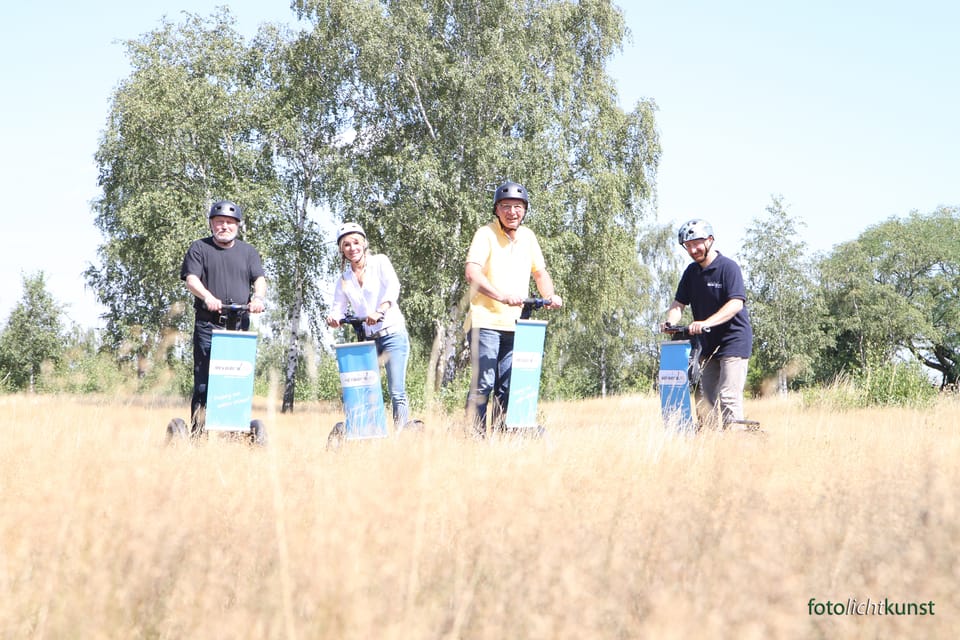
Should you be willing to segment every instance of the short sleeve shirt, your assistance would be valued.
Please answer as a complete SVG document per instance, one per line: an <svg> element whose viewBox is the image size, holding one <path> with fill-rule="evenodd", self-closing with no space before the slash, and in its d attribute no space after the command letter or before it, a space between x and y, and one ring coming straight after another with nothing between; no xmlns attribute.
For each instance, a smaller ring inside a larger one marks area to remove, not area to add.
<svg viewBox="0 0 960 640"><path fill-rule="evenodd" d="M478 229L467 252L466 262L479 264L483 273L494 287L504 294L528 297L531 275L545 269L545 263L541 249L533 231L526 227L519 227L513 240L500 227L499 221L495 220ZM468 327L513 331L522 308L503 304L479 292L474 292L471 298Z"/></svg>
<svg viewBox="0 0 960 640"><path fill-rule="evenodd" d="M188 275L196 275L210 293L225 303L231 301L235 304L245 304L251 299L251 287L255 280L265 276L260 256L256 249L243 241L237 240L231 248L223 248L217 245L210 236L193 242L187 250L182 264L180 276L181 280L186 280ZM198 310L206 310L201 299L194 297L194 307Z"/></svg>
<svg viewBox="0 0 960 640"><path fill-rule="evenodd" d="M702 268L696 262L692 262L683 273L675 297L676 301L690 306L694 320L701 321L712 315L731 299L746 300L745 288L740 267L731 259L719 254L706 269ZM749 358L752 352L753 335L746 304L743 308L728 322L698 336L705 356Z"/></svg>

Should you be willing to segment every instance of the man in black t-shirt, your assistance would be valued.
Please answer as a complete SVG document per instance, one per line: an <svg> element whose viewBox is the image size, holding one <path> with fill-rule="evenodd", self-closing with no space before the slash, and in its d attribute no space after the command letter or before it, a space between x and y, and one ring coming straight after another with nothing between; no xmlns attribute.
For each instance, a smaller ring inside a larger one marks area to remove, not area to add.
<svg viewBox="0 0 960 640"><path fill-rule="evenodd" d="M719 412L721 429L744 424L743 395L753 340L752 329L746 306L746 293L740 267L733 260L722 255L714 247L713 227L705 220L694 219L685 223L679 230L678 239L693 261L683 273L673 301L667 311L663 327L679 323L684 308L690 304L694 321L689 324L689 331L701 347L702 366L700 383L696 390L698 413L706 422L714 423Z"/></svg>
<svg viewBox="0 0 960 640"><path fill-rule="evenodd" d="M191 404L191 434L196 435L203 429L206 404L212 334L214 329L225 328L226 316L221 313L225 304L249 304L249 313L259 313L265 310L266 282L260 256L255 248L237 238L242 218L241 207L229 201L220 201L213 204L208 215L211 236L192 242L182 262L180 277L194 297L195 319L193 338L194 366L194 383ZM243 313L239 327L244 330L249 328L249 314Z"/></svg>

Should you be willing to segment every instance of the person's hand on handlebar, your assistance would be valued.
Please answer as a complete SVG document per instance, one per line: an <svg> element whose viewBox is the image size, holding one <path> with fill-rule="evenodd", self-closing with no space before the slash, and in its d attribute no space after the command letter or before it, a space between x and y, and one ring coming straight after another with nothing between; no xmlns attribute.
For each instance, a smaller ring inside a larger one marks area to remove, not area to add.
<svg viewBox="0 0 960 640"><path fill-rule="evenodd" d="M692 335L711 332L711 327L703 321L694 321L686 326L680 326L668 321L664 321L659 325L661 333L674 334L682 332Z"/></svg>
<svg viewBox="0 0 960 640"><path fill-rule="evenodd" d="M523 306L525 297L511 294L506 294L508 295L504 295L500 301L503 304L510 306Z"/></svg>
<svg viewBox="0 0 960 640"><path fill-rule="evenodd" d="M382 321L385 316L385 312L375 310L373 314L367 317L365 321L367 325L372 326Z"/></svg>
<svg viewBox="0 0 960 640"><path fill-rule="evenodd" d="M208 311L213 312L219 312L222 308L223 302L211 294L208 294L204 299L204 305Z"/></svg>
<svg viewBox="0 0 960 640"><path fill-rule="evenodd" d="M331 316L326 318L326 323L329 327L334 328L339 328L341 324L338 319Z"/></svg>
<svg viewBox="0 0 960 640"><path fill-rule="evenodd" d="M546 298L547 302L544 308L551 309L558 309L562 307L563 302L561 296L554 294Z"/></svg>
<svg viewBox="0 0 960 640"><path fill-rule="evenodd" d="M688 326L688 332L692 335L697 335L702 333L706 333L710 331L710 327L703 321L692 321Z"/></svg>
<svg viewBox="0 0 960 640"><path fill-rule="evenodd" d="M254 295L251 299L249 303L249 309L250 313L262 313L265 309L265 302L263 298L258 295Z"/></svg>

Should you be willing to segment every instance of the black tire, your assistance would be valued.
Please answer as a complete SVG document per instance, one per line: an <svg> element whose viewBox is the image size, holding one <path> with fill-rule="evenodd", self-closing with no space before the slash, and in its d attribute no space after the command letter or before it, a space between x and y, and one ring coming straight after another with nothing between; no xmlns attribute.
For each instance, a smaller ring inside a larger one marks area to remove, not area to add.
<svg viewBox="0 0 960 640"><path fill-rule="evenodd" d="M345 423L341 421L336 423L328 436L327 445L327 451L337 451L342 447L345 437Z"/></svg>
<svg viewBox="0 0 960 640"><path fill-rule="evenodd" d="M425 425L423 421L418 419L413 419L406 423L406 424L400 431L400 433L405 433L409 432L414 433L423 433L425 429Z"/></svg>
<svg viewBox="0 0 960 640"><path fill-rule="evenodd" d="M255 419L250 422L250 436L252 444L256 446L267 446L268 442L268 438L266 428L262 421Z"/></svg>
<svg viewBox="0 0 960 640"><path fill-rule="evenodd" d="M189 439L190 435L190 431L185 421L180 418L173 418L168 424L166 428L166 437L167 443Z"/></svg>
<svg viewBox="0 0 960 640"><path fill-rule="evenodd" d="M539 439L546 436L546 430L543 426L538 424L534 427L506 428L503 431L504 435L515 438L520 438Z"/></svg>
<svg viewBox="0 0 960 640"><path fill-rule="evenodd" d="M764 433L760 426L759 421L751 420L734 420L724 425L724 430L757 433Z"/></svg>

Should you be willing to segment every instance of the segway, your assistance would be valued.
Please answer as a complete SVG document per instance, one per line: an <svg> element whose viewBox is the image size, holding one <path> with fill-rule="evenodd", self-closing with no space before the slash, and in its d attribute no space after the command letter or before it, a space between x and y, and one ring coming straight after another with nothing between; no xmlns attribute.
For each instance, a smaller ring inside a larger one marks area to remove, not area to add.
<svg viewBox="0 0 960 640"><path fill-rule="evenodd" d="M509 434L539 437L545 434L545 429L537 422L537 414L543 355L547 322L530 318L532 311L541 309L549 303L549 299L539 298L528 298L523 301L521 316L516 323L507 411L504 422L504 431Z"/></svg>
<svg viewBox="0 0 960 640"><path fill-rule="evenodd" d="M658 381L662 417L666 426L681 433L696 434L698 427L694 407L693 393L694 387L699 381L699 346L690 334L686 326L666 325L663 332L671 334L671 339L660 343L660 365Z"/></svg>
<svg viewBox="0 0 960 640"><path fill-rule="evenodd" d="M240 328L242 316L248 309L248 305L228 303L222 306L220 313L224 320L224 329L213 329L211 346L205 415L200 421L201 426L195 437L211 432L243 440L262 446L267 444L266 428L260 420L251 418L258 333L251 331L244 331ZM190 437L190 428L182 418L174 418L167 425L167 441Z"/></svg>
<svg viewBox="0 0 960 640"><path fill-rule="evenodd" d="M671 335L671 339L661 343L660 348L661 355L658 382L662 416L665 426L680 433L689 434L696 434L701 429L695 409L695 390L700 381L701 371L701 348L699 342L689 331L689 326L664 325L663 332ZM729 424L741 426L743 431L760 431L758 421L748 420L737 420ZM704 332L709 333L711 328L705 327Z"/></svg>
<svg viewBox="0 0 960 640"><path fill-rule="evenodd" d="M364 319L349 315L340 320L341 325L349 324L353 327L357 342L335 345L337 362L341 383L345 420L335 424L328 437L327 450L338 450L346 440L367 440L389 437L375 341L366 339L363 328Z"/></svg>

